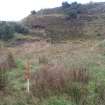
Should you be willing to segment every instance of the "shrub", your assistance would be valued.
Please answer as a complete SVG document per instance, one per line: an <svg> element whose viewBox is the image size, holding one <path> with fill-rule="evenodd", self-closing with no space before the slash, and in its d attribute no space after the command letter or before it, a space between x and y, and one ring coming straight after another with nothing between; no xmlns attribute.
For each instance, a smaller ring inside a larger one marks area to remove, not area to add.
<svg viewBox="0 0 105 105"><path fill-rule="evenodd" d="M62 5L63 8L67 8L71 6L70 5L68 2L63 2Z"/></svg>
<svg viewBox="0 0 105 105"><path fill-rule="evenodd" d="M83 12L84 10L83 5L76 2L72 2L74 3L69 4L69 6L65 6L67 5L67 3L63 3L62 7L63 7L64 14L68 15L69 17L69 19L76 19L78 15L79 14ZM64 7L65 7L65 8L64 9Z"/></svg>
<svg viewBox="0 0 105 105"><path fill-rule="evenodd" d="M1 22L0 25L0 39L5 40L7 40L13 38L14 34L14 28L6 22Z"/></svg>
<svg viewBox="0 0 105 105"><path fill-rule="evenodd" d="M18 33L26 34L29 33L29 29L25 26L20 23L11 22L10 25L13 26L15 32Z"/></svg>
<svg viewBox="0 0 105 105"><path fill-rule="evenodd" d="M33 9L31 12L31 15L35 15L36 13L35 9L34 11Z"/></svg>

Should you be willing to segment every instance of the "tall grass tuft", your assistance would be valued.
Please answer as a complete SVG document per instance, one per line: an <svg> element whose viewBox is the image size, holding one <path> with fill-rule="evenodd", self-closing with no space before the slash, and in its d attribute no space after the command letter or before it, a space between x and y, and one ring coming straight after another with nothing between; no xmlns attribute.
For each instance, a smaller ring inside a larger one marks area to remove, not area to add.
<svg viewBox="0 0 105 105"><path fill-rule="evenodd" d="M6 69L2 66L0 64L0 90L2 90L6 87L7 83L7 74Z"/></svg>
<svg viewBox="0 0 105 105"><path fill-rule="evenodd" d="M13 57L11 53L8 52L8 50L0 49L0 90L6 89L4 88L6 87L8 82L8 78L7 74L8 70L12 69L15 65L15 62Z"/></svg>
<svg viewBox="0 0 105 105"><path fill-rule="evenodd" d="M8 63L9 68L13 68L16 67L16 64L13 56L12 53L9 52L8 55L8 59L7 57Z"/></svg>
<svg viewBox="0 0 105 105"><path fill-rule="evenodd" d="M48 58L45 56L39 56L39 64L48 64L49 62Z"/></svg>
<svg viewBox="0 0 105 105"><path fill-rule="evenodd" d="M81 68L72 69L74 70L69 70L69 71L68 75L70 79L74 82L77 81L77 82L88 83L89 79L90 79L89 72L86 68L80 67Z"/></svg>

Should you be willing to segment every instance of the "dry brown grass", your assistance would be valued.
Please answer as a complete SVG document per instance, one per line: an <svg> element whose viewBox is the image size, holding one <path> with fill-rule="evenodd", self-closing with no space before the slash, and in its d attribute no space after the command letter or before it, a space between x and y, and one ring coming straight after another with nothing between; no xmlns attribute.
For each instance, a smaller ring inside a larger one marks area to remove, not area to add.
<svg viewBox="0 0 105 105"><path fill-rule="evenodd" d="M66 70L63 65L58 65L50 64L46 64L48 65L44 65L39 71L35 72L35 73L32 77L32 90L33 94L40 97L43 96L47 96L51 94L54 94L65 93L65 91L69 90L71 86L70 87L71 83L77 83L75 82L82 83L88 83L89 79L89 74L87 70L83 68L76 69L72 70Z"/></svg>
<svg viewBox="0 0 105 105"><path fill-rule="evenodd" d="M87 63L93 60L94 62L94 57L96 57L96 55L92 53L91 49L97 42L98 41L90 40L70 40L72 41L67 41L63 43L57 44L52 44L48 43L45 41L34 42L30 43L26 43L20 46L13 47L9 47L9 50L13 53L14 57L18 59L27 60L27 59L32 61L35 65L39 63L40 65L39 61L41 60L39 60L40 56L46 56L44 57L48 58L48 62L59 63L59 64L62 63L65 65L66 65L70 68L73 65L77 65L77 66L82 64L83 65L85 66L86 64Z"/></svg>
<svg viewBox="0 0 105 105"><path fill-rule="evenodd" d="M75 82L75 81L84 83L88 83L89 79L90 79L89 72L86 68L81 68L83 67L75 69L69 71L68 75L69 75L71 80Z"/></svg>

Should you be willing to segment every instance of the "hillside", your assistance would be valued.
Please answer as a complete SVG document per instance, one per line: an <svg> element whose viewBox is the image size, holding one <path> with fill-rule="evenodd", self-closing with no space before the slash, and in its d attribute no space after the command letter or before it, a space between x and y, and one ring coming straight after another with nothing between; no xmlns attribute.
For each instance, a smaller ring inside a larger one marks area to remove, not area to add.
<svg viewBox="0 0 105 105"><path fill-rule="evenodd" d="M101 37L103 38L105 33L104 29L105 25L104 23L105 19L105 3L103 2L101 2L99 3L80 4L76 3L69 4L72 6L66 7L59 7L51 9L46 9L38 11L36 14L32 14L25 18L24 18L22 22L31 29L35 31L35 30L39 29L40 30L44 30L44 36L46 36L57 39L62 38L60 39L75 37L75 36L77 37L84 36L89 38L92 37ZM76 14L76 17L72 17L75 16ZM42 35L40 36L43 36L43 32Z"/></svg>

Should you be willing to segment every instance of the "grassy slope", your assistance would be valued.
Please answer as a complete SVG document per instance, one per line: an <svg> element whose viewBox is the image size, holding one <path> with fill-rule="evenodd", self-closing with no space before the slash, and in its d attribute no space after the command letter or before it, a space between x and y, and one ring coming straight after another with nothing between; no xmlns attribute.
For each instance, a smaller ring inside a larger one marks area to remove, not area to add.
<svg viewBox="0 0 105 105"><path fill-rule="evenodd" d="M95 40L86 39L88 40L82 39L77 39L75 40L71 40L67 41L64 43L60 44L56 44L52 45L43 41L38 42L26 43L20 46L14 47L9 47L9 49L13 54L16 59L17 64L18 68L13 70L9 72L9 84L8 86L9 92L1 98L0 102L1 102L1 105L3 105L2 103L9 104L18 105L28 105L26 104L33 105L35 104L40 105L45 105L43 104L50 105L72 105L69 99L68 100L65 96L61 96L57 97L57 96L50 97L41 101L36 97L36 98L31 95L30 96L26 95L25 85L26 83L24 79L24 65L28 59L31 63L31 65L32 71L30 72L35 72L35 71L40 69L41 65L41 64L38 63L39 57L40 56L48 58L48 60L51 64L52 62L55 63L62 64L67 68L72 69L70 68L87 67L90 72L92 78L89 83L88 85L89 93L89 97L92 97L96 94L94 93L95 87L95 82L100 83L100 81L104 81L105 80L104 76L105 72L105 58L103 52L99 52L99 49L97 48L100 48L102 40L98 40L94 39ZM92 105L92 104L93 99L91 102L90 105ZM98 42L99 44L99 45L97 44Z"/></svg>

